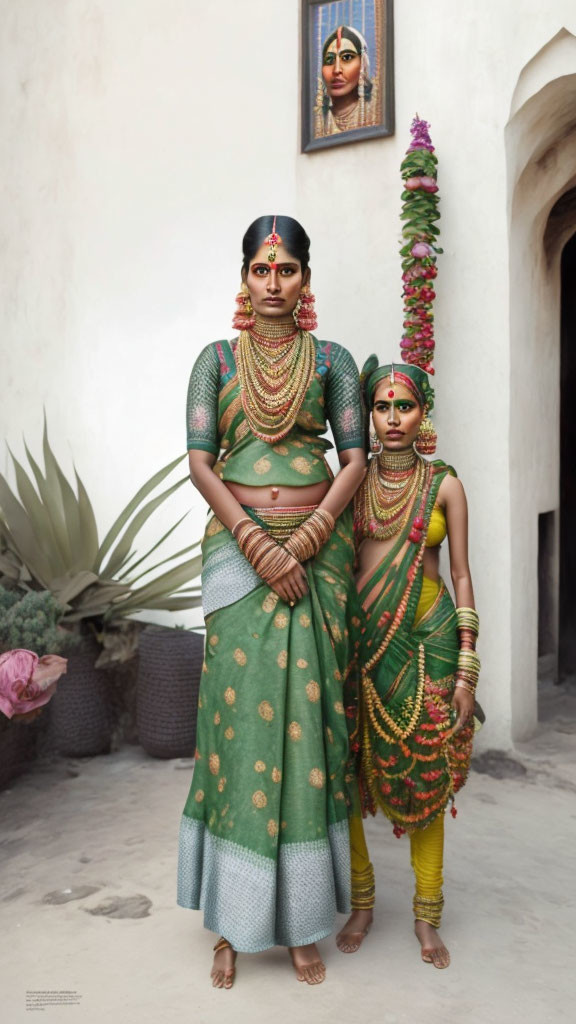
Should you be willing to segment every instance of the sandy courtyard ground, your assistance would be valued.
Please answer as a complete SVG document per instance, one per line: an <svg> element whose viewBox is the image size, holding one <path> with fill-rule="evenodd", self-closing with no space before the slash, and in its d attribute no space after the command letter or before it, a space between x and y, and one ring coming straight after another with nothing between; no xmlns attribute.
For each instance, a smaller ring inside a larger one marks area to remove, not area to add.
<svg viewBox="0 0 576 1024"><path fill-rule="evenodd" d="M576 947L574 917L576 869L576 737L574 713L557 688L548 705L549 724L535 741L508 757L483 755L458 801L458 819L447 821L446 908L442 933L452 953L452 967L442 972L421 963L411 921L411 879L407 839L397 841L382 818L368 823L368 838L377 873L378 898L376 923L361 951L352 957L339 954L331 937L320 945L329 970L325 984L314 989L297 983L284 949L239 958L236 984L230 992L212 990L208 978L213 937L203 930L201 915L175 906L178 823L191 778L191 762L152 760L137 746L101 758L40 764L0 795L1 845L2 982L1 1017L8 1024L169 1024L269 1024L371 1022L382 1024L560 1024L576 1020Z"/></svg>

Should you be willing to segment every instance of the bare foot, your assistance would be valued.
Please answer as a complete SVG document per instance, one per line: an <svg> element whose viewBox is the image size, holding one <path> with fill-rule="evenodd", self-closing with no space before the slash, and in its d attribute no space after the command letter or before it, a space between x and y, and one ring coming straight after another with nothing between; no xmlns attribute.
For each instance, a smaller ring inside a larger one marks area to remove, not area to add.
<svg viewBox="0 0 576 1024"><path fill-rule="evenodd" d="M450 955L448 950L443 943L436 928L427 922L420 920L415 920L415 933L421 945L421 956L423 961L427 963L432 963L436 968L440 969L447 968L450 964Z"/></svg>
<svg viewBox="0 0 576 1024"><path fill-rule="evenodd" d="M235 974L236 951L232 947L225 939L220 939L214 948L215 953L211 975L213 987L229 989L233 985Z"/></svg>
<svg viewBox="0 0 576 1024"><path fill-rule="evenodd" d="M344 927L338 934L336 938L336 943L339 950L344 953L353 953L358 951L370 929L373 919L373 910L353 910L349 919Z"/></svg>
<svg viewBox="0 0 576 1024"><path fill-rule="evenodd" d="M298 981L305 982L310 985L320 984L325 980L326 968L321 958L318 950L316 944L310 944L298 947L290 947L289 950L293 965L296 971Z"/></svg>

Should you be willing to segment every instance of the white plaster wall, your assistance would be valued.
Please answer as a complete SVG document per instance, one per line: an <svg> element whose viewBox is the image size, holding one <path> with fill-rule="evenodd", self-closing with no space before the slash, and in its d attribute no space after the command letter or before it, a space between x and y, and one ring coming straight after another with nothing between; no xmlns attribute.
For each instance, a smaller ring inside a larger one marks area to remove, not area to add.
<svg viewBox="0 0 576 1024"><path fill-rule="evenodd" d="M47 410L54 447L69 466L72 452L96 505L103 530L142 480L184 447L183 409L188 372L195 355L208 340L229 334L243 229L260 212L290 212L303 221L312 237L313 286L318 298L320 334L348 344L360 363L372 350L385 358L397 353L401 328L398 170L415 110L430 121L440 163L443 255L437 285L437 424L440 435L439 455L456 466L470 496L471 558L482 624L483 700L490 720L479 741L494 747L510 744L513 604L509 442L510 378L507 170L504 132L521 70L561 28L576 32L573 1L489 0L478 6L450 0L396 0L396 137L305 155L299 154L299 2L177 0L0 0L0 236L4 250L0 334L5 385L0 413L1 430L18 451L23 429L37 451L43 404ZM183 537L201 533L202 505L187 489L165 517L165 525L192 502Z"/></svg>

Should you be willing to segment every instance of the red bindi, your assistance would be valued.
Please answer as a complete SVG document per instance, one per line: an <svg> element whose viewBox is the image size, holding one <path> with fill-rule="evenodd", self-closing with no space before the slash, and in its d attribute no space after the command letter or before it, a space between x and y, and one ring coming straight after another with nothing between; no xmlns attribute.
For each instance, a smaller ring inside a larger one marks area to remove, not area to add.
<svg viewBox="0 0 576 1024"><path fill-rule="evenodd" d="M388 396L390 399L394 398L395 394L396 393L392 390L389 390L388 395Z"/></svg>

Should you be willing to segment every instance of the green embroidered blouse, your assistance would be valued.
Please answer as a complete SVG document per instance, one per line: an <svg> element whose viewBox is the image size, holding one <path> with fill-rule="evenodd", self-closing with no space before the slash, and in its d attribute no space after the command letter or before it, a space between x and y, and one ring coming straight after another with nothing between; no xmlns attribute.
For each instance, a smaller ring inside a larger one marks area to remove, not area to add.
<svg viewBox="0 0 576 1024"><path fill-rule="evenodd" d="M208 451L220 457L214 469L223 480L254 486L270 485L301 486L331 479L332 475L324 456L333 444L322 436L330 423L338 451L364 446L358 370L350 352L336 343L314 339L316 350L316 369L293 428L283 441L273 445L259 439L252 434L243 409L234 356L235 342L220 341L206 345L194 364L189 383L187 407L187 448Z"/></svg>

